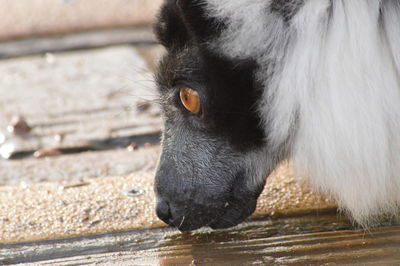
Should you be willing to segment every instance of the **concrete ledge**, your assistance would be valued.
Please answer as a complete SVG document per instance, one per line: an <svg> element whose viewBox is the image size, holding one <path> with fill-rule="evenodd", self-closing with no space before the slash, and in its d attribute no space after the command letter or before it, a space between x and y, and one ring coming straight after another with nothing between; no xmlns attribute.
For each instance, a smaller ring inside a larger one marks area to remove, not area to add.
<svg viewBox="0 0 400 266"><path fill-rule="evenodd" d="M106 233L143 228L152 228L165 226L157 218L154 213L153 173L144 173L130 176L68 181L53 183L41 183L28 186L8 186L0 187L0 243L14 243L63 238L84 235ZM259 217L297 214L306 212L330 210L336 207L333 203L314 194L307 188L299 186L295 181L290 169L286 166L282 166L270 177L265 188L254 216Z"/></svg>

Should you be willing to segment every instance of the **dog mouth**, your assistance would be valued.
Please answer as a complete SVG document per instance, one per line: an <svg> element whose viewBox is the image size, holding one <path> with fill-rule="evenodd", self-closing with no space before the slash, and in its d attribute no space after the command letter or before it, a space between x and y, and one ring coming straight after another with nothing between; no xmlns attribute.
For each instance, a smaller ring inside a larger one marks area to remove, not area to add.
<svg viewBox="0 0 400 266"><path fill-rule="evenodd" d="M180 231L183 232L191 231L199 229L203 227L210 227L214 229L221 228L216 225L223 224L234 224L231 222L227 222L223 223L224 218L226 211L221 211L217 214L205 214L201 212L196 214L191 213L187 213L174 218L167 221L164 220L167 224L176 228Z"/></svg>
<svg viewBox="0 0 400 266"><path fill-rule="evenodd" d="M180 231L183 232L191 231L199 229L203 227L209 227L213 229L224 229L232 227L238 225L251 215L255 208L251 206L247 206L243 207L231 202L226 202L222 209L220 209L217 211L214 210L212 213L196 212L193 210L180 215L175 218L171 218L163 221L167 223L167 224L176 228Z"/></svg>
<svg viewBox="0 0 400 266"><path fill-rule="evenodd" d="M249 217L254 211L256 207L256 201L251 200L244 205L240 203L234 202L227 202L226 206L227 206L223 214L207 225L213 229L223 229L232 227L237 225L241 223Z"/></svg>

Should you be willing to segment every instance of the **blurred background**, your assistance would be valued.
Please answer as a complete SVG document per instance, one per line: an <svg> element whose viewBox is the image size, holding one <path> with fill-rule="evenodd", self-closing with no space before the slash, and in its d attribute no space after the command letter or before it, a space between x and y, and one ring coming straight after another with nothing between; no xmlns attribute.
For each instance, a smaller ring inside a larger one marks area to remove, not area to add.
<svg viewBox="0 0 400 266"><path fill-rule="evenodd" d="M122 175L134 172L151 171L156 164L161 123L153 79L154 66L164 50L155 43L151 25L162 0L22 0L14 1L0 0L1 17L0 46L0 154L1 160L0 185L20 184Z"/></svg>

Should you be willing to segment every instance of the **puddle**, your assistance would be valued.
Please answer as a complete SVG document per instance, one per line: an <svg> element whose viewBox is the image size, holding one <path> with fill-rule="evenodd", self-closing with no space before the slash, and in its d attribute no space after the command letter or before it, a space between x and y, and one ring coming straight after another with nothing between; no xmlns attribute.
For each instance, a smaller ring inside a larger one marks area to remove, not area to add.
<svg viewBox="0 0 400 266"><path fill-rule="evenodd" d="M391 264L400 261L400 227L396 226L376 228L369 231L355 230L349 221L334 214L312 215L275 220L251 221L230 229L214 231L205 229L189 233L181 233L171 228L132 231L59 240L54 240L24 244L5 245L0 248L0 264L38 262L42 265L74 265L90 263L102 265L114 264L145 265L266 265L270 264L279 265L303 264L312 265L351 264L376 265L377 262Z"/></svg>
<svg viewBox="0 0 400 266"><path fill-rule="evenodd" d="M241 254L238 259L255 257L263 250L266 243L273 243L277 240L269 240L273 237L314 232L328 231L352 228L347 220L338 218L334 215L323 215L321 216L310 216L275 220L251 221L230 229L214 231L210 229L204 229L189 233L183 233L171 228L132 231L59 240L53 240L23 244L3 245L0 250L0 263L21 263L59 259L71 257L118 252L127 252L131 254L147 252L151 255L138 258L138 263L143 259L157 259L161 256L160 260L173 254L174 257L184 255L186 264L188 257L197 261L218 260L233 254Z"/></svg>

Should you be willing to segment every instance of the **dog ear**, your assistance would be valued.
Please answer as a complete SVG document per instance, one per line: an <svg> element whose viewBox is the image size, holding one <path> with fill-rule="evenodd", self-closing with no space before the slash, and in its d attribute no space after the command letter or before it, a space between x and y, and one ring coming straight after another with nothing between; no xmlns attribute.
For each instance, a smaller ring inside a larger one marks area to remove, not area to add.
<svg viewBox="0 0 400 266"><path fill-rule="evenodd" d="M167 48L182 47L189 39L189 35L188 30L184 23L181 13L180 9L177 5L175 0L166 0L161 8L156 21L153 28L156 36L159 42Z"/></svg>
<svg viewBox="0 0 400 266"><path fill-rule="evenodd" d="M188 30L191 37L196 39L197 43L203 43L209 40L214 36L219 35L223 28L223 23L212 17L210 17L210 13L207 9L207 4L205 0L176 0L176 4L180 10L180 13Z"/></svg>
<svg viewBox="0 0 400 266"><path fill-rule="evenodd" d="M207 10L206 1L202 0L166 0L163 5L159 13L157 21L154 27L155 34L159 42L166 47L172 49L175 47L182 47L193 39L196 44L202 44L208 41L214 36L218 36L223 28L223 23L209 16Z"/></svg>

